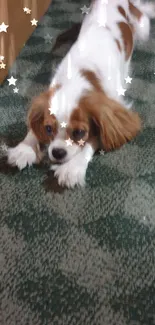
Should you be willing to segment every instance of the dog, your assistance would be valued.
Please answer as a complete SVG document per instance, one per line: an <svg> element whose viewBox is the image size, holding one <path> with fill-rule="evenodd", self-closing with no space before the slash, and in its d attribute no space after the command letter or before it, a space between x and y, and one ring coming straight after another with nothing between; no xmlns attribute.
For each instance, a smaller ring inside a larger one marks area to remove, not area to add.
<svg viewBox="0 0 155 325"><path fill-rule="evenodd" d="M24 140L15 147L8 149L8 163L17 166L20 170L35 163L39 163L42 158L40 148L40 144L47 144L49 157L52 163L51 168L60 185L72 188L76 185L82 187L85 183L85 177L88 165L94 154L99 149L110 151L120 147L135 137L141 129L141 120L138 114L130 109L130 104L126 102L124 98L125 90L125 78L129 78L129 68L135 42L138 40L144 41L148 39L150 30L150 19L155 16L155 6L151 3L133 3L129 0L93 0L88 14L86 14L80 29L76 27L76 31L74 37L74 43L69 51L60 64L57 71L52 79L48 90L33 99L28 115L28 132Z"/></svg>

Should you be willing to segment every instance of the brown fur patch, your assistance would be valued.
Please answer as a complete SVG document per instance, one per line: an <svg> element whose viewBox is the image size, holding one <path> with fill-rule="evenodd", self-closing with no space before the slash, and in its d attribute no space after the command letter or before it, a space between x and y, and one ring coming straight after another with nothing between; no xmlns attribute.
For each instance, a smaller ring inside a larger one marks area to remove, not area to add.
<svg viewBox="0 0 155 325"><path fill-rule="evenodd" d="M122 52L122 50L120 42L116 39L115 41L120 52Z"/></svg>
<svg viewBox="0 0 155 325"><path fill-rule="evenodd" d="M72 113L70 117L70 120L66 132L67 130L67 133L68 137L72 138L72 131L75 129L81 129L86 131L85 136L83 138L84 141L86 141L88 140L89 128L89 120L87 115L85 111L79 106L80 107L75 108Z"/></svg>
<svg viewBox="0 0 155 325"><path fill-rule="evenodd" d="M41 143L45 144L50 142L50 141L56 133L57 131L57 122L55 116L50 114L49 107L49 102L51 98L54 94L57 89L61 87L58 85L54 87L45 92L44 92L37 97L33 99L28 115L28 127L31 128L34 133L39 141ZM51 136L47 135L47 133L45 129L45 125L49 125L52 127L53 133Z"/></svg>
<svg viewBox="0 0 155 325"><path fill-rule="evenodd" d="M138 19L136 20L140 20L143 14L142 13L138 8L133 5L134 4L129 1L129 9L132 15L136 18Z"/></svg>
<svg viewBox="0 0 155 325"><path fill-rule="evenodd" d="M69 138L70 136L71 138L71 133L73 129L81 129L86 131L85 135L82 139L86 142L91 144L95 150L99 149L99 131L96 125L93 120L88 113L88 112L85 108L84 104L82 100L80 100L77 108L74 109L71 115L69 123L67 130Z"/></svg>
<svg viewBox="0 0 155 325"><path fill-rule="evenodd" d="M103 147L107 151L118 148L125 143L135 137L141 128L141 121L137 113L129 111L117 102L107 97L105 93L100 84L99 80L94 72L88 70L84 70L83 74L87 79L94 87L94 91L90 91L87 96L83 96L79 102L78 106L73 112L70 119L70 123L71 127L84 128L88 130L87 135L87 139L84 140L93 145L95 150Z"/></svg>
<svg viewBox="0 0 155 325"><path fill-rule="evenodd" d="M118 148L128 141L135 137L138 132L140 131L141 127L141 121L137 113L125 109L122 105L115 101L109 98L102 92L98 92L94 91L89 93L88 96L83 97L80 102L79 105L83 111L87 112L88 115L95 123L97 125L100 132L100 137L101 147L108 151L113 149Z"/></svg>
<svg viewBox="0 0 155 325"><path fill-rule="evenodd" d="M121 31L121 33L123 41L125 53L125 59L128 60L132 53L133 49L133 38L132 31L130 27L127 23L123 22L119 22L118 25Z"/></svg>
<svg viewBox="0 0 155 325"><path fill-rule="evenodd" d="M103 91L102 87L101 86L100 82L97 76L93 71L89 70L84 70L84 68L81 72L81 73L94 88L95 90L99 91Z"/></svg>
<svg viewBox="0 0 155 325"><path fill-rule="evenodd" d="M123 17L126 18L127 18L127 16L125 10L122 8L124 7L118 6L118 10Z"/></svg>

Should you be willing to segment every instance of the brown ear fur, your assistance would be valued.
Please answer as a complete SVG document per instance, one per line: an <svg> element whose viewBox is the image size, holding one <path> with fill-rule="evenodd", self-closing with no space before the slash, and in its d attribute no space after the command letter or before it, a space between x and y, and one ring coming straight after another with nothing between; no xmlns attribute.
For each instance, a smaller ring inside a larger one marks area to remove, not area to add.
<svg viewBox="0 0 155 325"><path fill-rule="evenodd" d="M28 127L32 129L37 138L40 143L49 143L50 139L48 135L46 134L44 124L44 120L50 120L49 124L51 123L52 117L49 112L49 101L54 92L61 86L57 85L56 86L47 91L42 93L37 97L33 99L28 115Z"/></svg>
<svg viewBox="0 0 155 325"><path fill-rule="evenodd" d="M44 119L45 105L47 105L46 102L46 96L43 94L41 94L41 95L33 99L28 115L28 124L29 128L31 128L34 133L39 141L39 142L44 143L46 143L46 136L44 128L44 123L43 125ZM48 141L48 138L47 139Z"/></svg>
<svg viewBox="0 0 155 325"><path fill-rule="evenodd" d="M139 116L136 112L129 111L117 102L108 98L104 93L98 92L92 92L91 95L84 99L86 109L100 129L100 137L103 148L107 151L118 148L133 138L137 135L141 128L141 121Z"/></svg>

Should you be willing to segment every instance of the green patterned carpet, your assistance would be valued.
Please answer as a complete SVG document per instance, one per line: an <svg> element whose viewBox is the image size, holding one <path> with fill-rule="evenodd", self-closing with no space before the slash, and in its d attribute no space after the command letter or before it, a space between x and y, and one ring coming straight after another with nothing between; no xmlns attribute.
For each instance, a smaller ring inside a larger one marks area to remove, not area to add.
<svg viewBox="0 0 155 325"><path fill-rule="evenodd" d="M53 0L52 4L35 31L21 52L10 72L9 77L13 75L17 80L16 86L20 92L14 93L14 86L9 86L7 79L1 87L0 96L0 273L1 280L0 299L0 325L151 325L155 324L155 73L155 21L152 22L152 29L151 38L147 44L139 45L133 56L132 84L126 95L134 100L134 105L144 121L144 128L142 132L133 142L126 145L119 150L108 154L95 156L88 169L86 187L82 189L67 190L60 189L53 177L52 172L48 172L48 159L38 167L28 168L20 172L7 166L5 162L5 145L15 145L26 133L25 120L28 107L31 97L39 93L49 84L51 68L53 73L57 65L67 50L66 46L52 54L51 50L56 37L59 33L82 19L80 8L89 2L73 0ZM48 35L53 36L52 41Z"/></svg>

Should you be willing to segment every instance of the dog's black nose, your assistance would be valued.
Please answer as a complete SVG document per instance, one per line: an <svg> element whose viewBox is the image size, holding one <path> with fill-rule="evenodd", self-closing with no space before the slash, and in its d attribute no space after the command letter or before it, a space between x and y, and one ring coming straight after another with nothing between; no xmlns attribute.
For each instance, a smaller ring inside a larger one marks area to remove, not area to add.
<svg viewBox="0 0 155 325"><path fill-rule="evenodd" d="M65 150L61 148L55 148L52 150L52 154L54 158L59 160L64 158L65 157L67 153L66 150Z"/></svg>

